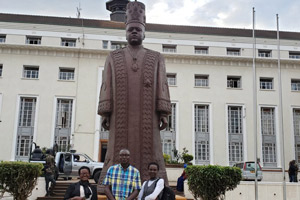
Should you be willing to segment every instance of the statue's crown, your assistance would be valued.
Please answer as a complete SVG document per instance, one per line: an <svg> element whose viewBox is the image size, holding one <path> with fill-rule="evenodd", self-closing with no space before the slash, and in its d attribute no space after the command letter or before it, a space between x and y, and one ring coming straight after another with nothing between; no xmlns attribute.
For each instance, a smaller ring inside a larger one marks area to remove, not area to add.
<svg viewBox="0 0 300 200"><path fill-rule="evenodd" d="M128 3L126 9L126 14L125 21L126 25L130 23L140 23L145 26L146 21L145 12L145 5L142 3L137 1L133 1Z"/></svg>

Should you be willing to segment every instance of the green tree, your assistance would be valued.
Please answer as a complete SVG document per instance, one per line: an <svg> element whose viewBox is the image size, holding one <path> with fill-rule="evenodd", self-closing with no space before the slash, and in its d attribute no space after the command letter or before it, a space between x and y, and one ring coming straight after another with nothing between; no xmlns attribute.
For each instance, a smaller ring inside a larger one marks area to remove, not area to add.
<svg viewBox="0 0 300 200"><path fill-rule="evenodd" d="M223 200L225 196L225 192L233 189L237 187L240 182L242 178L241 171L239 168L233 167L226 167L214 165L210 165L206 166L188 166L185 170L188 177L188 181L189 189L192 193L195 199L200 197L204 200Z"/></svg>
<svg viewBox="0 0 300 200"><path fill-rule="evenodd" d="M36 185L37 183L37 178L42 174L43 164L39 163L15 162L2 161L0 164L0 193L8 192L9 193L13 196L14 200L25 200L30 196L32 191Z"/></svg>
<svg viewBox="0 0 300 200"><path fill-rule="evenodd" d="M187 154L183 154L182 156L182 160L185 162L183 163L190 163L193 159L193 155L189 154L185 153Z"/></svg>

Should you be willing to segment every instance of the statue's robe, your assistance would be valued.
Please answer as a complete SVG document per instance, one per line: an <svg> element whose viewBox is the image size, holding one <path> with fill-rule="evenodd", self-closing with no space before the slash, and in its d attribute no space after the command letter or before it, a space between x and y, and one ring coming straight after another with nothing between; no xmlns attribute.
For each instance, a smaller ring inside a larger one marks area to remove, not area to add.
<svg viewBox="0 0 300 200"><path fill-rule="evenodd" d="M137 53L137 61L135 62L127 47L113 51L108 56L104 68L103 81L101 86L100 97L98 108L98 115L110 117L110 123L108 147L104 164L99 181L100 186L108 169L111 165L119 163L119 153L121 149L125 148L130 151L130 163L140 171L142 182L148 179L148 162L158 162L160 169L157 176L164 178L166 185L168 183L162 151L162 147L159 127L160 123L160 115L168 116L171 112L171 107L164 60L161 54L148 49L142 48ZM134 62L138 68L133 67Z"/></svg>

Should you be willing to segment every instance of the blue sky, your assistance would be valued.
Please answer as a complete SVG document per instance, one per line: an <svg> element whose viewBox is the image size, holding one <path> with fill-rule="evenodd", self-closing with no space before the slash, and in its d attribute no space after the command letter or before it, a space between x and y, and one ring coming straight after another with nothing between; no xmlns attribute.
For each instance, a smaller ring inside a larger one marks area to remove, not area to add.
<svg viewBox="0 0 300 200"><path fill-rule="evenodd" d="M279 14L280 31L295 31L300 32L300 0L141 0L146 6L146 17L148 23L157 23L182 25L203 26L223 27L232 28L252 28L252 7L255 7L256 13L256 25L257 29L276 30L276 14ZM108 0L0 0L0 13L10 13L66 17L76 17L76 8L80 5L82 18L109 20L110 12L106 10L105 4Z"/></svg>

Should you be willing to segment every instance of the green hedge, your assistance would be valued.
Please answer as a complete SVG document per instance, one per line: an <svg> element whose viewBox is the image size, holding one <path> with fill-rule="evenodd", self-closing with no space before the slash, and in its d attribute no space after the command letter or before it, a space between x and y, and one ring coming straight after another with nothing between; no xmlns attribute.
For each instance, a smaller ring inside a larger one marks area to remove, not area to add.
<svg viewBox="0 0 300 200"><path fill-rule="evenodd" d="M188 177L188 183L189 189L192 193L195 199L200 197L204 200L215 200L224 199L225 192L233 189L237 187L240 182L242 178L241 172L240 168L232 167L225 167L214 165L210 165L206 166L188 166L185 170Z"/></svg>
<svg viewBox="0 0 300 200"><path fill-rule="evenodd" d="M43 165L39 163L17 162L11 162L5 161L0 163L0 189L1 193L7 192L11 194L14 198L16 200L24 200L28 198L29 197L37 182L37 178L42 174Z"/></svg>

